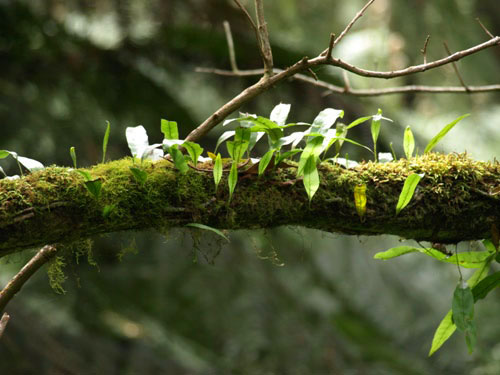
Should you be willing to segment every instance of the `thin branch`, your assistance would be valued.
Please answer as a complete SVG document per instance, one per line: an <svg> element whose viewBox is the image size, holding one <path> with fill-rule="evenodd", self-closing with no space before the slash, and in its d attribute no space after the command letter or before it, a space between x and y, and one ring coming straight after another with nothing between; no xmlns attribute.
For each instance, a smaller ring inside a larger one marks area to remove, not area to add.
<svg viewBox="0 0 500 375"><path fill-rule="evenodd" d="M255 5L257 20L257 25L259 34L260 48L262 50L263 62L266 76L269 76L273 74L273 59L272 52L269 39L269 35L267 27L267 22L265 21L263 0L255 0Z"/></svg>
<svg viewBox="0 0 500 375"><path fill-rule="evenodd" d="M363 15L366 10L375 0L369 0L365 5L354 17L349 23L339 36L334 42L332 46L332 48L336 46L344 37L349 31L358 19L363 16ZM327 54L326 56L332 55L330 54L332 53L328 54L327 53L328 49L324 51L320 55Z"/></svg>
<svg viewBox="0 0 500 375"><path fill-rule="evenodd" d="M351 87L348 76L346 71L342 71L343 78L344 82L344 92L346 92L346 93L351 91Z"/></svg>
<svg viewBox="0 0 500 375"><path fill-rule="evenodd" d="M468 86L468 92L464 87L458 86L440 86L410 85L387 88L363 89L353 89L347 80L348 87L347 91L345 85L347 76L345 71L343 71L344 76L344 87L339 86L320 80L315 80L308 76L301 74L294 74L293 79L309 83L315 86L327 89L332 93L349 95L354 96L379 96L406 93L432 93L436 94L445 93L480 93L500 91L500 84L473 86ZM227 70L204 68L197 68L195 72L227 76L238 77L259 76L264 73L264 69L245 70L241 70L237 73ZM285 71L275 68L277 74Z"/></svg>
<svg viewBox="0 0 500 375"><path fill-rule="evenodd" d="M225 32L227 42L228 46L228 50L230 62L231 67L233 72L238 72L239 70L237 66L237 64L235 55L234 44L232 35L229 22L224 20L223 24Z"/></svg>
<svg viewBox="0 0 500 375"><path fill-rule="evenodd" d="M252 28L257 35L258 37L258 30L257 26L249 13L246 9L240 2L239 0L234 0L234 1L240 9L245 15Z"/></svg>
<svg viewBox="0 0 500 375"><path fill-rule="evenodd" d="M490 38L494 38L494 36L483 24L478 17L477 19L476 17L477 22L479 23L481 27Z"/></svg>
<svg viewBox="0 0 500 375"><path fill-rule="evenodd" d="M427 58L426 54L427 52L427 47L430 40L430 35L428 35L425 40L423 48L419 51L423 54L423 59L425 65L427 62Z"/></svg>
<svg viewBox="0 0 500 375"><path fill-rule="evenodd" d="M336 34L332 33L330 35L329 45L327 51L326 49L326 53L324 52L320 55L325 55L328 59L332 58L332 52L335 40L335 35Z"/></svg>
<svg viewBox="0 0 500 375"><path fill-rule="evenodd" d="M6 313L5 312L2 316L2 317L0 320L0 340L1 338L2 337L6 327L10 318L10 315Z"/></svg>
<svg viewBox="0 0 500 375"><path fill-rule="evenodd" d="M460 82L467 92L469 91L467 86L461 75L455 62L453 62L451 63L456 74ZM443 44L448 55L451 55L451 53L446 41L443 41Z"/></svg>
<svg viewBox="0 0 500 375"><path fill-rule="evenodd" d="M22 287L35 272L52 258L56 254L57 250L56 246L52 245L46 245L19 271L0 292L0 314L4 310L9 301L20 291Z"/></svg>

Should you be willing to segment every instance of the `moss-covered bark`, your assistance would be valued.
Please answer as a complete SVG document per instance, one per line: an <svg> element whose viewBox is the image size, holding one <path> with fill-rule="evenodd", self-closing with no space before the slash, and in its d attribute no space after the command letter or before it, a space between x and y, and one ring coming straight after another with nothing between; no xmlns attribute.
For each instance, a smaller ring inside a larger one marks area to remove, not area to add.
<svg viewBox="0 0 500 375"><path fill-rule="evenodd" d="M223 229L262 228L283 225L299 225L334 232L369 235L394 234L406 238L446 243L490 237L493 223L500 229L500 162L474 162L464 155L445 155L431 154L419 158L382 164L367 163L350 170L331 164L320 164L321 186L310 204L301 181L295 181L295 167L281 168L260 178L254 175L241 173L233 199L229 202L225 180L215 192L212 173L191 169L183 176L166 161L143 165L149 176L143 186L135 180L129 168L133 164L130 158L95 166L88 170L92 176L102 180L102 192L97 200L86 190L82 175L68 168L51 167L16 180L0 180L0 256L29 247L59 242L65 242L102 233L150 228L164 229L196 222ZM425 173L412 200L399 215L395 216L395 207L405 179L411 173ZM367 213L361 220L355 209L353 190L357 184L367 184Z"/></svg>

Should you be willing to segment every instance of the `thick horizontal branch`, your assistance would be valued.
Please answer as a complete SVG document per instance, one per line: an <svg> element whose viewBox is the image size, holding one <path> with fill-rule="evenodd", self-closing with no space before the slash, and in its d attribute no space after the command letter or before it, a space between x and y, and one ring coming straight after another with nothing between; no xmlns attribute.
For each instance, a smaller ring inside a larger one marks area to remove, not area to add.
<svg viewBox="0 0 500 375"><path fill-rule="evenodd" d="M319 87L324 88L334 93L345 95L358 96L375 96L408 93L482 93L487 92L500 91L500 84L473 86L467 86L467 88L460 86L438 86L416 85L399 86L386 88L358 89L348 88L336 85L301 74L295 74L293 78L310 84ZM235 76L239 77L250 76L259 76L265 73L263 69L242 70L234 71L218 69L204 68L197 68L195 72L203 73L207 73L225 76ZM275 72L282 72L283 70L274 68Z"/></svg>
<svg viewBox="0 0 500 375"><path fill-rule="evenodd" d="M310 204L302 182L296 180L296 167L283 168L260 178L241 172L233 198L229 203L226 176L215 191L212 173L191 169L183 176L166 161L144 165L149 177L143 186L136 181L129 168L133 163L128 159L99 165L89 170L92 176L102 180L102 193L96 200L86 189L81 175L66 168L51 167L18 180L0 180L0 256L26 248L48 243L68 242L93 235L124 230L178 227L194 222L222 229L243 229L266 228L284 225L297 225L333 232L363 235L394 234L406 238L446 243L485 238L489 237L492 224L500 225L500 163L475 162L462 155L445 155L431 154L416 159L380 164L370 162L348 170L337 165L320 164L321 186ZM405 179L410 173L425 173L412 201L399 215L395 216L395 207ZM367 210L363 219L358 216L354 202L353 191L358 184L367 184ZM211 169L209 163L200 168Z"/></svg>

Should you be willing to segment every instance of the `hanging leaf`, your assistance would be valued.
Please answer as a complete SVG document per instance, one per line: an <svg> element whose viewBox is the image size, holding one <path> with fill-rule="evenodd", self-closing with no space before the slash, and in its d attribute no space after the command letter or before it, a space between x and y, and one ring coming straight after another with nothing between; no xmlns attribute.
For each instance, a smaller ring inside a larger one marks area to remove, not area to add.
<svg viewBox="0 0 500 375"><path fill-rule="evenodd" d="M179 170L182 175L186 174L189 168L182 152L179 150L177 145L175 145L169 148L169 150L170 155L171 155L174 162L175 167Z"/></svg>
<svg viewBox="0 0 500 375"><path fill-rule="evenodd" d="M316 159L314 155L310 155L305 164L303 171L303 182L310 202L315 194L319 187L319 176L318 171L316 165Z"/></svg>
<svg viewBox="0 0 500 375"><path fill-rule="evenodd" d="M71 146L73 147L70 147L70 155L72 159L74 168L76 169L77 167L77 159L76 154L75 147Z"/></svg>
<svg viewBox="0 0 500 375"><path fill-rule="evenodd" d="M474 300L477 301L484 298L494 289L500 285L500 271L486 277L477 284L472 290L474 296Z"/></svg>
<svg viewBox="0 0 500 375"><path fill-rule="evenodd" d="M233 161L229 175L228 179L228 183L230 196L229 200L231 200L234 191L237 183L238 175L237 166L237 162Z"/></svg>
<svg viewBox="0 0 500 375"><path fill-rule="evenodd" d="M310 138L300 156L299 163L297 170L297 176L299 177L304 174L304 169L306 164L309 160L312 155L313 159L315 163L318 159L322 151L323 136L316 136L311 138Z"/></svg>
<svg viewBox="0 0 500 375"><path fill-rule="evenodd" d="M106 155L108 142L110 133L110 123L111 122L107 121L107 126L104 137L103 142L103 155L102 164L103 162L104 164Z"/></svg>
<svg viewBox="0 0 500 375"><path fill-rule="evenodd" d="M404 151L407 159L409 159L412 157L415 145L414 137L412 132L410 126L407 126L404 133Z"/></svg>
<svg viewBox="0 0 500 375"><path fill-rule="evenodd" d="M215 160L213 169L214 183L215 181L216 191L222 176L222 162L220 152L215 158Z"/></svg>
<svg viewBox="0 0 500 375"><path fill-rule="evenodd" d="M148 175L146 171L140 168L134 167L135 166L130 166L129 168L131 171L135 179L140 185L144 185L145 181L146 182Z"/></svg>
<svg viewBox="0 0 500 375"><path fill-rule="evenodd" d="M367 200L366 195L366 188L367 188L365 184L361 184L354 187L354 197L356 210L360 218L363 218L366 212L366 204Z"/></svg>
<svg viewBox="0 0 500 375"><path fill-rule="evenodd" d="M168 121L164 119L161 119L161 130L164 135L164 138L167 139L175 140L179 139L179 135L178 130L177 123L173 121Z"/></svg>
<svg viewBox="0 0 500 375"><path fill-rule="evenodd" d="M378 259L385 260L394 258L402 255L419 251L417 248L409 246L398 246L400 247L395 247L387 250L383 252L379 252L374 255L374 259Z"/></svg>
<svg viewBox="0 0 500 375"><path fill-rule="evenodd" d="M265 171L274 154L275 150L273 149L265 153L259 162L258 173L259 176L263 174Z"/></svg>
<svg viewBox="0 0 500 375"><path fill-rule="evenodd" d="M466 114L459 117L450 123L445 126L437 135L433 137L426 147L424 151L424 154L430 152L445 135L460 121L465 118L469 116L471 114Z"/></svg>
<svg viewBox="0 0 500 375"><path fill-rule="evenodd" d="M219 230L215 228L203 224L195 223L188 223L190 224L186 224L186 226L210 231L218 235L223 238L229 242L230 242L228 237L223 233Z"/></svg>
<svg viewBox="0 0 500 375"><path fill-rule="evenodd" d="M284 126L286 122L290 109L291 105L289 104L285 104L281 103L276 106L273 109L270 115L270 120L274 122L278 125L280 126Z"/></svg>
<svg viewBox="0 0 500 375"><path fill-rule="evenodd" d="M437 351L451 336L456 330L456 326L453 322L452 317L452 310L450 310L443 319L436 330L432 341L431 348L429 352L429 357Z"/></svg>
<svg viewBox="0 0 500 375"><path fill-rule="evenodd" d="M193 142L187 141L182 144L182 145L187 151L194 165L196 166L199 158L203 152L204 149L198 144Z"/></svg>
<svg viewBox="0 0 500 375"><path fill-rule="evenodd" d="M401 211L403 209L408 205L412 198L414 194L416 188L419 182L424 175L422 174L411 173L406 179L402 190L399 196L398 202L396 208L396 215L398 215Z"/></svg>
<svg viewBox="0 0 500 375"><path fill-rule="evenodd" d="M456 326L458 330L465 332L473 322L474 312L474 299L471 288L467 284L466 282L462 281L457 286L454 292L452 303L452 311L453 321Z"/></svg>
<svg viewBox="0 0 500 375"><path fill-rule="evenodd" d="M84 183L87 189L94 197L94 198L98 199L100 195L102 186L102 182L98 177L97 179L84 181Z"/></svg>

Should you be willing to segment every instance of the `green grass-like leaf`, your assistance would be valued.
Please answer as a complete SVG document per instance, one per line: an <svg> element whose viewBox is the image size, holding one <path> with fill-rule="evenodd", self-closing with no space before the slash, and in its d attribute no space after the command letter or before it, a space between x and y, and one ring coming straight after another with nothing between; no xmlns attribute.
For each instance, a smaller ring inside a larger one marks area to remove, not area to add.
<svg viewBox="0 0 500 375"><path fill-rule="evenodd" d="M73 162L73 165L76 170L77 166L77 160L75 148L73 145L71 148L70 146L70 155Z"/></svg>
<svg viewBox="0 0 500 375"><path fill-rule="evenodd" d="M110 131L110 123L111 122L107 121L107 126L104 137L103 142L103 154L102 163L106 162L105 161L107 150L108 143L109 139Z"/></svg>
<svg viewBox="0 0 500 375"><path fill-rule="evenodd" d="M84 183L87 189L95 199L99 199L102 187L102 182L98 177L97 179L84 181Z"/></svg>
<svg viewBox="0 0 500 375"><path fill-rule="evenodd" d="M432 341L431 348L428 355L430 356L434 354L451 336L456 330L456 326L453 322L452 317L452 310L449 310L441 322L436 330Z"/></svg>
<svg viewBox="0 0 500 375"><path fill-rule="evenodd" d="M203 152L204 149L198 144L193 142L187 141L182 144L182 145L187 151L194 165L196 166L199 158Z"/></svg>
<svg viewBox="0 0 500 375"><path fill-rule="evenodd" d="M407 126L404 133L404 143L403 141L404 151L407 159L409 159L412 157L415 145L414 137L412 132L410 126Z"/></svg>
<svg viewBox="0 0 500 375"><path fill-rule="evenodd" d="M186 174L189 168L182 152L179 150L177 145L176 145L169 147L169 152L174 162L175 167L179 170L181 174Z"/></svg>
<svg viewBox="0 0 500 375"><path fill-rule="evenodd" d="M431 139L427 145L424 151L424 153L426 153L430 152L445 135L460 121L465 118L469 116L471 114L464 114L445 126L438 134Z"/></svg>
<svg viewBox="0 0 500 375"><path fill-rule="evenodd" d="M223 238L229 242L230 242L228 237L223 233L219 230L215 228L203 224L197 223L188 223L190 224L186 224L186 226L210 231L218 235Z"/></svg>
<svg viewBox="0 0 500 375"><path fill-rule="evenodd" d="M236 186L238 177L237 162L233 161L230 172L228 178L228 184L230 196L229 200L231 200L234 191Z"/></svg>
<svg viewBox="0 0 500 375"><path fill-rule="evenodd" d="M270 150L264 154L259 162L258 171L259 176L263 174L272 159L273 156L276 150L272 149Z"/></svg>
<svg viewBox="0 0 500 375"><path fill-rule="evenodd" d="M414 173L409 175L405 181L403 188L399 196L398 202L396 208L396 215L398 215L401 211L403 209L408 205L412 198L416 188L422 176L418 174Z"/></svg>
<svg viewBox="0 0 500 375"><path fill-rule="evenodd" d="M218 186L222 176L222 163L221 154L219 153L215 159L213 170L214 181L215 183L216 189L217 191Z"/></svg>
<svg viewBox="0 0 500 375"><path fill-rule="evenodd" d="M310 202L318 189L320 183L318 171L316 165L316 159L314 155L310 155L307 160L304 167L303 174L303 180L304 186Z"/></svg>
<svg viewBox="0 0 500 375"><path fill-rule="evenodd" d="M374 259L388 260L402 255L419 251L419 249L414 247L408 246L398 246L400 247L395 247L387 250L383 252L379 252L374 255Z"/></svg>

